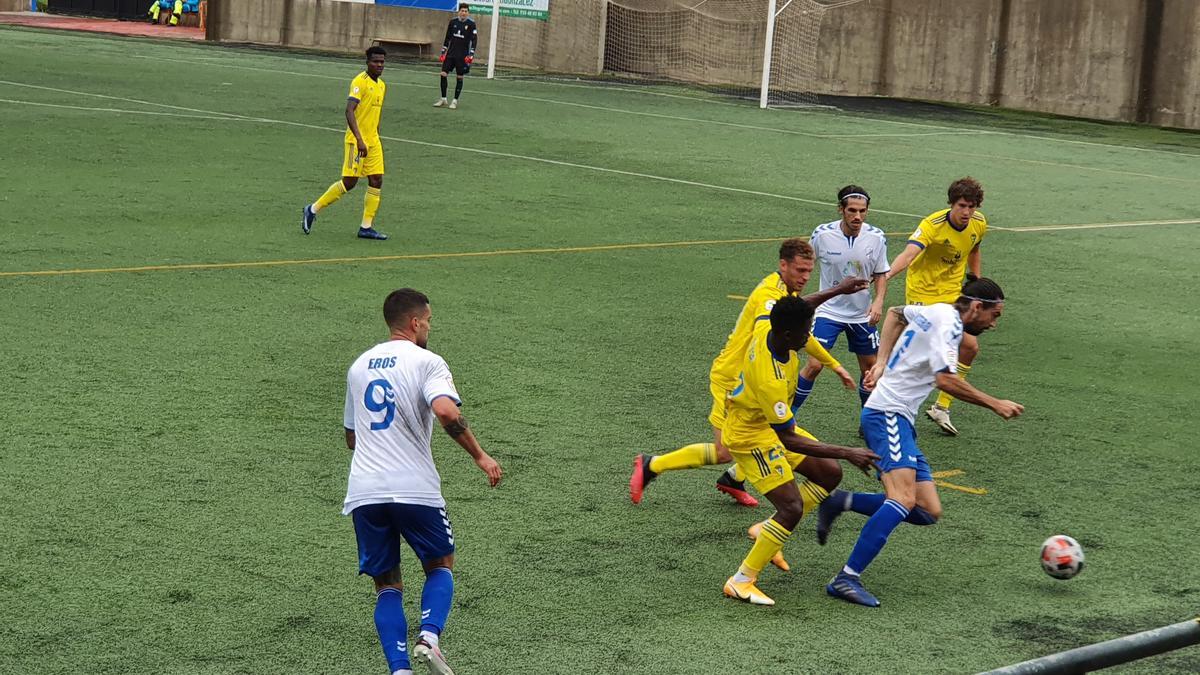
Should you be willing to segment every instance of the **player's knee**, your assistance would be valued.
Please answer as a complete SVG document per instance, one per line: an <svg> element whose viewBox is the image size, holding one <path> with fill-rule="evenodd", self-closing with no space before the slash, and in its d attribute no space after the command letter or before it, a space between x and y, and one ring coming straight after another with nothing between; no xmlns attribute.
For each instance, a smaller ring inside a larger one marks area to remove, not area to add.
<svg viewBox="0 0 1200 675"><path fill-rule="evenodd" d="M445 70L440 73L440 77L444 79L447 78L448 74Z"/></svg>
<svg viewBox="0 0 1200 675"><path fill-rule="evenodd" d="M383 175L373 175L368 177L368 182L369 186L376 189L381 189L383 182Z"/></svg>
<svg viewBox="0 0 1200 675"><path fill-rule="evenodd" d="M716 458L718 464L726 464L732 462L733 459L728 449L721 445L716 445Z"/></svg>
<svg viewBox="0 0 1200 675"><path fill-rule="evenodd" d="M460 81L464 79L464 76L460 74L458 75L456 75L456 79Z"/></svg>
<svg viewBox="0 0 1200 675"><path fill-rule="evenodd" d="M776 505L776 513L775 518L779 524L791 531L799 522L803 515L803 502L798 498L795 500Z"/></svg>
<svg viewBox="0 0 1200 675"><path fill-rule="evenodd" d="M403 590L403 585L401 579L401 573L400 566L398 565L393 568L381 574L372 577L375 587L377 593L388 588L393 588L397 590Z"/></svg>
<svg viewBox="0 0 1200 675"><path fill-rule="evenodd" d="M960 345L959 356L959 361L969 365L975 359L979 352L979 344L977 340L966 340L964 339Z"/></svg>
<svg viewBox="0 0 1200 675"><path fill-rule="evenodd" d="M356 186L358 179L355 177L343 177L342 179L343 185L346 190L352 190Z"/></svg>
<svg viewBox="0 0 1200 675"><path fill-rule="evenodd" d="M449 570L453 570L454 557L453 553L448 555L426 561L422 563L426 576L430 575L437 569L442 568Z"/></svg>

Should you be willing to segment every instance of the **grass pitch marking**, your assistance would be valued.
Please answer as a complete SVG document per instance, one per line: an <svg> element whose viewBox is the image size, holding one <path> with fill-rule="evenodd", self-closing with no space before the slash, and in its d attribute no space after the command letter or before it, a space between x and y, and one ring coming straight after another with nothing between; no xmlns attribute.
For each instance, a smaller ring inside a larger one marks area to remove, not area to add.
<svg viewBox="0 0 1200 675"><path fill-rule="evenodd" d="M977 488L962 486L942 480L942 478L958 476L965 474L965 471L958 469L952 469L952 470L933 472L934 481L935 485L946 488L980 496L988 494L988 491L984 488Z"/></svg>

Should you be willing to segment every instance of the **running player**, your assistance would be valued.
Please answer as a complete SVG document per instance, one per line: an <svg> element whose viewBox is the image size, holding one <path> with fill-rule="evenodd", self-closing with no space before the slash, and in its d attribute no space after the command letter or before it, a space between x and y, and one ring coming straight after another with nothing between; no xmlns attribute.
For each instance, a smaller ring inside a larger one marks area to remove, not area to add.
<svg viewBox="0 0 1200 675"><path fill-rule="evenodd" d="M377 596L374 618L381 644L392 675L411 675L400 567L401 539L407 542L423 565L426 579L421 595L421 626L413 657L428 664L433 673L452 675L438 644L450 611L453 589L454 540L430 447L434 416L450 436L469 453L494 488L503 475L500 466L480 446L459 410L461 403L447 364L441 357L426 349L431 313L427 296L411 288L393 291L384 302L384 317L390 332L389 339L362 353L348 369L344 417L346 442L353 454L343 512L352 516L357 541L360 573L372 576Z"/></svg>
<svg viewBox="0 0 1200 675"><path fill-rule="evenodd" d="M886 543L890 534L902 522L931 526L940 518L942 508L927 460L916 443L915 418L923 401L935 387L964 401L988 408L1007 420L1022 414L1023 405L987 395L953 373L963 333L975 336L994 327L1004 308L1004 293L994 281L982 277L965 285L954 304L912 305L889 309L883 328L878 361L867 377L866 386L873 390L862 412L862 426L869 447L883 457L879 463L885 493L849 493L837 490L819 507L817 527L818 543L825 543L834 520L844 511L851 510L869 516L845 565L826 587L832 597L871 607L879 606L879 600L863 587L859 578Z"/></svg>
<svg viewBox="0 0 1200 675"><path fill-rule="evenodd" d="M871 199L865 189L856 185L848 185L838 192L840 220L819 225L809 239L821 265L820 280L822 290L830 288L847 278L871 278L874 289L874 300L870 290L834 297L817 307L812 335L827 349L832 349L841 333L845 333L849 349L857 358L860 371L858 389L861 403L865 403L870 392L863 387L862 377L875 365L878 337L875 326L881 318L887 283L888 264L886 239L883 231L865 222ZM810 357L799 378L793 408L799 408L811 393L814 381L823 368L819 361Z"/></svg>
<svg viewBox="0 0 1200 675"><path fill-rule="evenodd" d="M777 511L762 526L753 546L736 573L724 585L724 595L760 605L773 605L774 601L756 586L757 579L765 565L779 554L785 542L804 514L816 508L841 481L841 468L836 459L844 459L866 471L879 457L869 450L824 444L797 426L789 404L801 366L798 350L803 349L808 341L813 314L812 306L799 297L789 296L778 300L770 310L769 321L758 322L744 357L738 384L729 395L723 437L734 460L757 490L771 502ZM801 473L808 479L800 484L795 483L793 471Z"/></svg>
<svg viewBox="0 0 1200 675"><path fill-rule="evenodd" d="M959 296L968 268L973 279L982 275L980 246L988 228L986 217L976 210L983 204L984 192L979 182L969 176L951 183L948 192L949 209L941 210L923 219L904 250L895 258L887 275L888 280L906 270L906 305L927 305L938 303L954 303ZM957 435L958 431L948 413L953 396L942 390L936 402L925 412L947 435ZM963 337L956 365L957 376L965 379L979 351L979 343L975 336L968 333Z"/></svg>
<svg viewBox="0 0 1200 675"><path fill-rule="evenodd" d="M344 159L341 179L333 184L316 202L304 207L302 214L302 232L309 234L319 211L337 201L357 184L360 177L367 176L368 187L364 202L363 218L357 237L366 239L387 240L388 236L374 229L373 223L380 204L384 169L383 151L379 131L381 113L387 86L381 78L386 58L386 51L377 45L366 49L366 70L355 77L350 86L345 113L347 128L344 143Z"/></svg>
<svg viewBox="0 0 1200 675"><path fill-rule="evenodd" d="M455 70L456 78L454 98L449 101L448 107L455 110L458 106L458 101L462 91L465 76L469 71L473 61L478 35L476 23L469 16L469 4L460 2L456 17L449 22L439 58L441 64L440 85L441 97L434 103L434 107L447 106L447 77L451 69Z"/></svg>
<svg viewBox="0 0 1200 675"><path fill-rule="evenodd" d="M731 457L722 441L726 402L729 393L736 385L747 347L750 343L754 326L766 318L778 299L801 293L814 268L815 255L811 246L801 238L792 238L781 242L778 271L767 275L750 294L724 347L710 368L710 389L712 404L708 419L714 431L714 441L710 443L694 443L662 455L636 455L630 483L630 497L634 504L640 503L646 485L663 472L731 462ZM746 491L744 485L745 477L735 465L717 480L717 489L730 495L740 504L751 507L757 506L758 501ZM847 278L840 285L803 297L810 305L816 306L838 295L857 292L866 287L866 280ZM853 389L856 383L846 370L814 339L810 338L803 348L812 356L838 373L847 388Z"/></svg>

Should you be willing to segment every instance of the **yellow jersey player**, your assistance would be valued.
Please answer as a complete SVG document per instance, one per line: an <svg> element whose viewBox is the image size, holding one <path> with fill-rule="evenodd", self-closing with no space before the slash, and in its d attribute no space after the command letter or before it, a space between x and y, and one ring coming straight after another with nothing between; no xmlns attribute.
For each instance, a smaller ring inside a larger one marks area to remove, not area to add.
<svg viewBox="0 0 1200 675"><path fill-rule="evenodd" d="M889 279L907 270L905 305L930 305L938 303L954 303L960 295L968 268L973 279L982 276L980 247L988 228L986 217L977 210L983 203L984 191L979 182L969 176L952 183L947 191L950 208L936 212L923 219L903 250L894 260L887 275ZM943 390L926 413L947 435L958 435L958 430L951 422L948 410L953 398ZM965 379L979 351L978 338L967 333L962 339L957 365L957 376Z"/></svg>
<svg viewBox="0 0 1200 675"><path fill-rule="evenodd" d="M710 368L710 389L712 404L708 419L714 431L714 443L694 443L658 456L637 454L630 482L630 496L634 504L640 503L646 485L661 472L730 463L731 458L722 440L726 401L729 392L736 386L743 359L755 325L766 319L775 303L782 298L799 294L807 283L815 264L815 255L811 246L801 238L790 238L780 245L778 270L766 276L750 294L724 347ZM736 466L721 475L717 482L717 489L730 495L740 504L751 507L757 506L757 502L744 488L744 476ZM813 338L803 348L825 366L834 370L847 388L854 388L856 383L847 371ZM854 293L866 287L868 281L861 279L846 279L839 285L803 298L814 307L837 295Z"/></svg>
<svg viewBox="0 0 1200 675"><path fill-rule="evenodd" d="M753 546L736 573L723 586L727 596L760 605L774 605L774 601L757 587L757 580L766 563L776 557L803 515L815 509L841 481L841 468L836 459L844 459L865 471L880 458L868 449L824 444L796 425L790 403L803 363L798 352L809 341L814 308L800 297L787 296L774 303L768 320L757 323L746 351L738 384L729 395L722 435L732 457L754 487L770 501L777 511L762 525ZM801 484L794 482L794 470L808 478Z"/></svg>
<svg viewBox="0 0 1200 675"><path fill-rule="evenodd" d="M339 199L356 185L360 177L367 176L368 187L364 202L363 218L357 236L364 239L385 240L388 236L374 229L373 223L380 204L384 170L383 152L379 130L381 113L386 91L386 84L381 78L386 58L386 51L377 45L366 49L366 70L355 77L350 86L345 112L347 127L344 142L344 159L341 179L330 186L316 202L304 207L302 215L302 232L309 234L319 212Z"/></svg>

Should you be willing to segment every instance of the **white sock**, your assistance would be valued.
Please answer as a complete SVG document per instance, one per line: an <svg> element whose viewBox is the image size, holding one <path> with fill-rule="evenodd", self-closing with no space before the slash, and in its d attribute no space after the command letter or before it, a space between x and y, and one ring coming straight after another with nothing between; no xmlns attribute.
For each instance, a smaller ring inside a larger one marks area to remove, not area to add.
<svg viewBox="0 0 1200 675"><path fill-rule="evenodd" d="M392 675L414 675L412 669L398 669L400 670L393 671Z"/></svg>
<svg viewBox="0 0 1200 675"><path fill-rule="evenodd" d="M847 574L856 577L860 576L860 573L854 570L848 566L844 566L842 571Z"/></svg>
<svg viewBox="0 0 1200 675"><path fill-rule="evenodd" d="M420 632L419 638L424 640L433 647L439 647L439 636L433 632L424 630Z"/></svg>
<svg viewBox="0 0 1200 675"><path fill-rule="evenodd" d="M740 570L734 575L733 580L737 583L744 583L753 581L752 578L744 574Z"/></svg>

